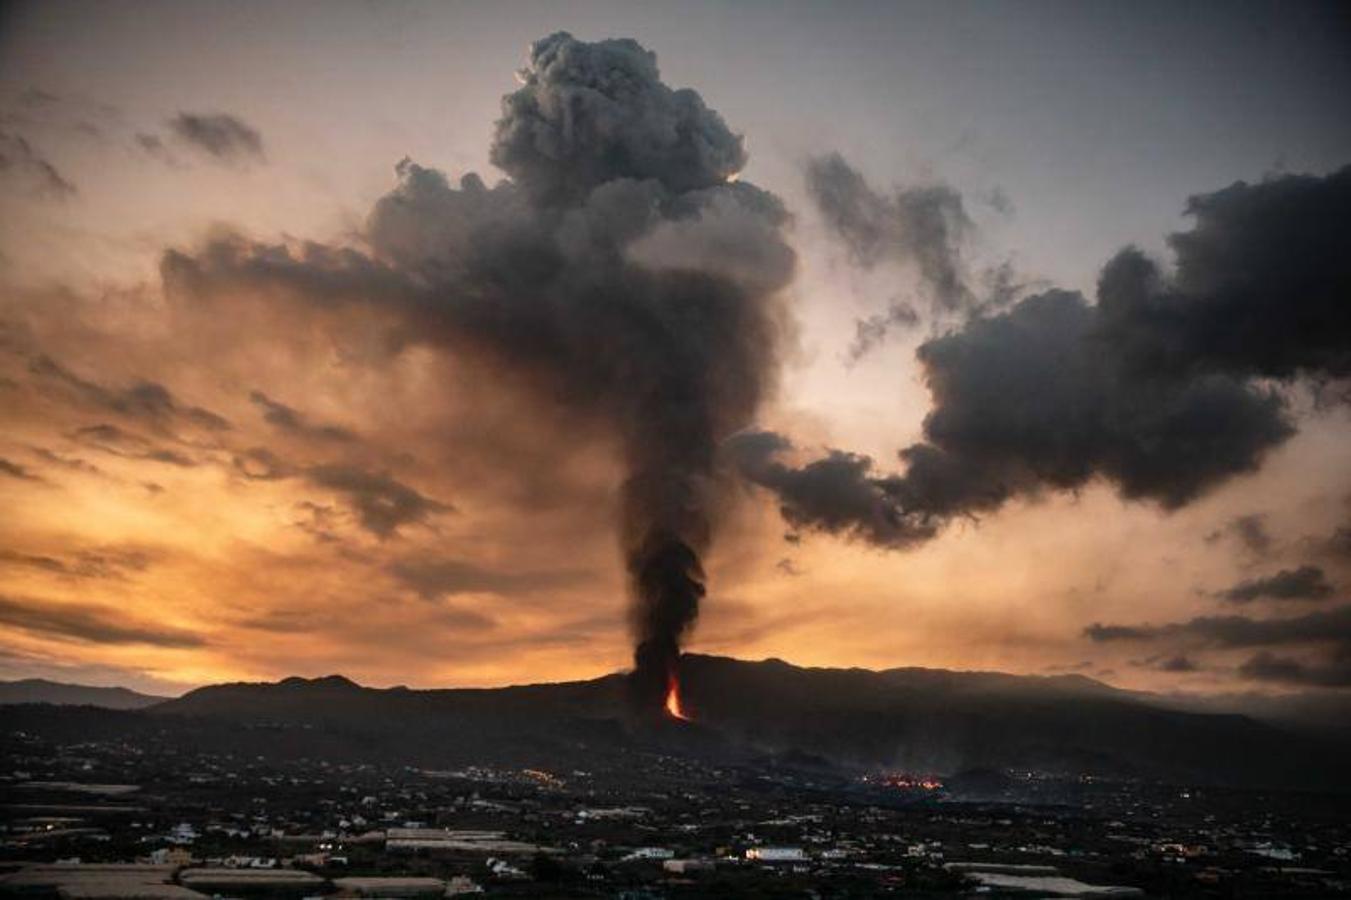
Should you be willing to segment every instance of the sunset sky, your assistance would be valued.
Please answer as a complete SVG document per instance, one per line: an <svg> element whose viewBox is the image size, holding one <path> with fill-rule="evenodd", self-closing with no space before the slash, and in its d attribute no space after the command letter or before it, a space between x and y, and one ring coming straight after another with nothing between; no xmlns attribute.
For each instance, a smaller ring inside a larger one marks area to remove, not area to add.
<svg viewBox="0 0 1351 900"><path fill-rule="evenodd" d="M506 95L529 88L532 43L566 30L573 60L642 59L638 50L577 43L628 37L655 54L661 80L638 89L692 88L745 147L709 185L630 163L664 202L697 206L613 237L632 207L585 200L585 223L560 225L548 240L618 244L626 266L660 272L697 270L750 296L774 327L759 403L720 434L707 597L686 649L820 666L920 666L1089 675L1122 687L1193 692L1351 687L1351 336L1347 246L1351 152L1351 18L1340 4L984 3L68 3L5 4L0 22L0 679L35 676L174 694L203 683L342 673L368 685L489 685L591 677L628 667L633 650L619 536L627 425L572 372L534 363L484 335L502 325L432 309L444 291L487 264L482 247L526 216L566 204L521 181L535 170L496 129ZM1099 275L1129 245L1155 263L1146 287L1167 301L1223 291L1176 259L1249 261L1240 237L1269 227L1283 248L1299 207L1303 282L1269 302L1298 311L1305 290L1340 309L1310 336L1245 338L1177 349L1205 371L1147 378L1169 404L1215 390L1236 404L1189 435L1178 471L1160 472L1158 441L1176 440L1175 423L1141 425L1132 382L1085 390L1086 406L1113 406L1102 434L1057 433L1099 362L1087 353L1083 379L1013 381L1004 345L1063 315L1098 323ZM999 500L961 499L912 529L916 468L899 450L930 445L998 482ZM813 461L860 463L865 507L907 515L881 523L817 493ZM491 260L500 279L527 278L536 262L504 238ZM977 451L965 416L994 412ZM972 360L987 352L1005 368L977 377ZM997 396L975 403L967 376Z"/></svg>

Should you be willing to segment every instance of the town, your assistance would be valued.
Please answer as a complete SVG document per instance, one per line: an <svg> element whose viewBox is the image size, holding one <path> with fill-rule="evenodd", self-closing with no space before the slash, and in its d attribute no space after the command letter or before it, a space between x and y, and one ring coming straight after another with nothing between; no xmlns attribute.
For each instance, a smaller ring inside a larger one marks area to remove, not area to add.
<svg viewBox="0 0 1351 900"><path fill-rule="evenodd" d="M460 895L641 898L678 897L862 897L900 895L1091 896L1327 896L1351 891L1351 805L1345 798L1108 781L1062 774L971 772L945 779L929 773L850 773L801 761L766 759L763 765L725 765L651 752L619 769L550 771L481 765L448 770L189 752L170 743L111 741L60 743L28 733L3 733L0 894L12 896L192 898L203 897L423 897Z"/></svg>

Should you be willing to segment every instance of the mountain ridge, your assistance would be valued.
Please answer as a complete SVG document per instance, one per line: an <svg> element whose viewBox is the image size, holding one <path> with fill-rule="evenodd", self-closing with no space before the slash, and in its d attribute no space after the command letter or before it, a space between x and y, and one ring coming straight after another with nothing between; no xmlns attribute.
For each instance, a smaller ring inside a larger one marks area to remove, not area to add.
<svg viewBox="0 0 1351 900"><path fill-rule="evenodd" d="M0 681L0 706L28 703L46 703L55 705L92 706L110 709L137 709L144 708L176 698L141 693L121 686L104 687L54 681L41 678L29 678L9 681Z"/></svg>
<svg viewBox="0 0 1351 900"><path fill-rule="evenodd" d="M688 653L680 662L682 701L695 723L678 723L656 710L636 710L622 672L584 680L487 688L366 687L342 675L209 685L102 722L107 727L168 734L174 741L203 742L313 758L375 759L434 767L489 761L547 766L607 759L617 765L634 752L687 753L719 759L810 758L847 771L890 769L946 774L972 768L1017 769L1197 783L1351 788L1351 742L1337 734L1286 728L1227 709L1187 708L1175 698L1119 689L1079 674L1031 675L907 667L880 670L796 666L776 658L754 661ZM73 729L71 715L31 708L30 717L54 729Z"/></svg>
<svg viewBox="0 0 1351 900"><path fill-rule="evenodd" d="M1178 710L1147 694L1122 690L1080 675L1017 675L905 667L877 671L859 668L800 667L775 659L752 662L690 653L681 659L682 700L701 730L698 753L803 754L851 769L901 768L912 771L951 772L977 767L1108 774L1123 777L1273 784L1316 779L1351 785L1351 774L1339 759L1345 747L1319 737L1291 732L1231 711ZM653 711L635 717L622 673L589 680L492 688L367 688L341 677L208 686L145 710L153 718L209 720L251 727L289 728L364 741L370 748L391 741L435 749L444 759L490 758L496 752L534 748L544 760L568 747L623 748L651 743ZM1271 766L1274 759L1298 760L1280 770Z"/></svg>

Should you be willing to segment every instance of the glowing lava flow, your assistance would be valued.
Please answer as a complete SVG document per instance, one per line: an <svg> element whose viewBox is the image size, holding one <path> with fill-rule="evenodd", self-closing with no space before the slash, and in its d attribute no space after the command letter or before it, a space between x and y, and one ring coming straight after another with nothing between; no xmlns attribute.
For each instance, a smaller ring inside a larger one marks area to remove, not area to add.
<svg viewBox="0 0 1351 900"><path fill-rule="evenodd" d="M683 711L680 699L679 688L677 680L673 676L668 683L668 690L665 702L665 710L673 718L684 721L690 721L690 717Z"/></svg>

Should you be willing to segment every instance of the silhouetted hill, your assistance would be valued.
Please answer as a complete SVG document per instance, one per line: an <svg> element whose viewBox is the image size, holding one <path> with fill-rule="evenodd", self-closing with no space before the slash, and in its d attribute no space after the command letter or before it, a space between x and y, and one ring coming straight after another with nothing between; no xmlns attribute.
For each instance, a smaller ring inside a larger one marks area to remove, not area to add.
<svg viewBox="0 0 1351 900"><path fill-rule="evenodd" d="M95 687L49 681L42 678L0 682L0 705L35 703L78 706L85 705L113 709L138 709L162 702L168 698L139 693L122 687Z"/></svg>
<svg viewBox="0 0 1351 900"><path fill-rule="evenodd" d="M1145 695L1120 690L1080 676L1043 677L917 669L874 672L858 669L806 669L775 660L753 663L713 657L690 657L684 662L689 708L701 722L721 730L729 739L782 745L849 764L947 773L974 768L1050 770L1187 781L1259 784L1351 784L1351 771L1334 742L1289 732L1241 715L1200 713L1157 706Z"/></svg>
<svg viewBox="0 0 1351 900"><path fill-rule="evenodd" d="M1198 694L1178 694L1158 695L1153 698L1160 705L1192 711L1238 713L1288 729L1317 735L1330 736L1351 742L1351 692L1336 690L1309 690L1301 692L1273 695L1254 692L1204 695Z"/></svg>
<svg viewBox="0 0 1351 900"><path fill-rule="evenodd" d="M411 690L365 688L339 676L256 684L226 684L202 688L148 710L156 719L189 718L290 734L287 739L319 751L406 757L421 764L504 761L558 762L575 754L585 757L658 748L747 759L762 753L828 760L838 766L947 773L976 768L1041 770L1214 783L1314 786L1351 785L1343 746L1308 735L1292 733L1241 715L1201 713L1151 702L1150 695L1122 691L1078 675L1046 677L910 668L886 670L803 668L778 660L755 662L689 654L682 661L683 696L697 728L633 718L621 675L577 682L488 689Z"/></svg>

